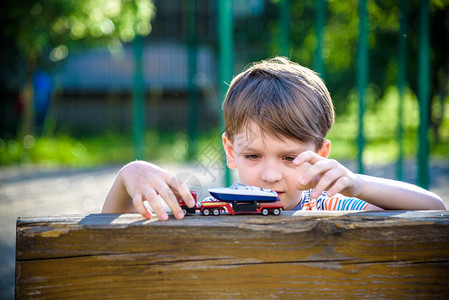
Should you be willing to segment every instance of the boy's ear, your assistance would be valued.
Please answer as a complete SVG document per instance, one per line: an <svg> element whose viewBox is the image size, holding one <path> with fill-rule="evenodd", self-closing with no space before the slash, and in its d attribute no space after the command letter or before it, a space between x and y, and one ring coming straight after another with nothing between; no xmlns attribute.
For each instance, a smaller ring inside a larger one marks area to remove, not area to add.
<svg viewBox="0 0 449 300"><path fill-rule="evenodd" d="M317 153L321 156L325 158L329 158L328 157L330 153L331 147L331 142L329 140L325 139L322 146L321 147L318 151Z"/></svg>
<svg viewBox="0 0 449 300"><path fill-rule="evenodd" d="M233 149L233 145L232 143L227 136L226 133L223 133L222 138L223 147L226 155L227 162L227 166L231 169L235 169L236 167L234 150Z"/></svg>

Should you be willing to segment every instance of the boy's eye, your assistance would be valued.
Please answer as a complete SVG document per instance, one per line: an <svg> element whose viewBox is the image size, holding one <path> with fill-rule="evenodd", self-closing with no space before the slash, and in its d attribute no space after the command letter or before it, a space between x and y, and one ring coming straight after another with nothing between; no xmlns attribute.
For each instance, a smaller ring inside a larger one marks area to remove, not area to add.
<svg viewBox="0 0 449 300"><path fill-rule="evenodd" d="M294 162L292 161L296 158L295 157L289 156L285 157L284 156L284 160L285 160L289 162Z"/></svg>
<svg viewBox="0 0 449 300"><path fill-rule="evenodd" d="M250 154L252 155L245 155L245 158L253 160L255 160L259 158L259 155L255 154Z"/></svg>

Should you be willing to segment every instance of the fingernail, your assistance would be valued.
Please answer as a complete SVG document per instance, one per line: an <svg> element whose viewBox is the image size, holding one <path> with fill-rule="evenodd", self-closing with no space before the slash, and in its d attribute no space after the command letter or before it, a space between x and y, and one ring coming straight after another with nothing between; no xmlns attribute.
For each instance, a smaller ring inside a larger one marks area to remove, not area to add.
<svg viewBox="0 0 449 300"><path fill-rule="evenodd" d="M152 215L150 212L148 212L145 214L145 218L147 219L151 219Z"/></svg>
<svg viewBox="0 0 449 300"><path fill-rule="evenodd" d="M162 215L161 213L160 220L167 220L168 219L168 215L166 213L163 213Z"/></svg>
<svg viewBox="0 0 449 300"><path fill-rule="evenodd" d="M300 179L300 183L302 184L306 184L306 179L307 178L303 177Z"/></svg>
<svg viewBox="0 0 449 300"><path fill-rule="evenodd" d="M184 218L184 214L181 212L177 214L177 218L180 219Z"/></svg>

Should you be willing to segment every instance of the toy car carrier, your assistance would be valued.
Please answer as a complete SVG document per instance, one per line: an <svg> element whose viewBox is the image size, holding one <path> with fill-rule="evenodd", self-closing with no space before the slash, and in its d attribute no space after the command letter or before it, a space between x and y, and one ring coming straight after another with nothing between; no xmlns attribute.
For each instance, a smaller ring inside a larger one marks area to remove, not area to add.
<svg viewBox="0 0 449 300"><path fill-rule="evenodd" d="M199 203L197 201L196 193L192 192L192 196L194 197L196 204L194 208L189 208L181 198L178 201L185 214L193 214L199 212L206 216L211 215L217 216L223 213L228 213L232 215L239 214L258 214L267 215L271 213L278 216L284 208L276 192L269 190L256 187L239 184L236 184L228 188L223 188L209 189L209 192L212 196Z"/></svg>

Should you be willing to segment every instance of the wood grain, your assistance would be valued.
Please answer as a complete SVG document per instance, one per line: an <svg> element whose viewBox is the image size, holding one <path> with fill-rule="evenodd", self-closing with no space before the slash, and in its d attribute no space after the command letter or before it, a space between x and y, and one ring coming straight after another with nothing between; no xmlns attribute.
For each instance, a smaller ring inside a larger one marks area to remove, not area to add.
<svg viewBox="0 0 449 300"><path fill-rule="evenodd" d="M98 214L78 216L19 218L17 222L16 267L16 298L25 299L81 298L90 299L104 297L113 299L166 297L187 299L290 298L449 298L449 211L412 212L408 211L354 213L330 212L313 213L309 212L285 212L280 216L221 216L215 217L189 216L179 222L172 218L168 221L145 220L136 214Z"/></svg>

